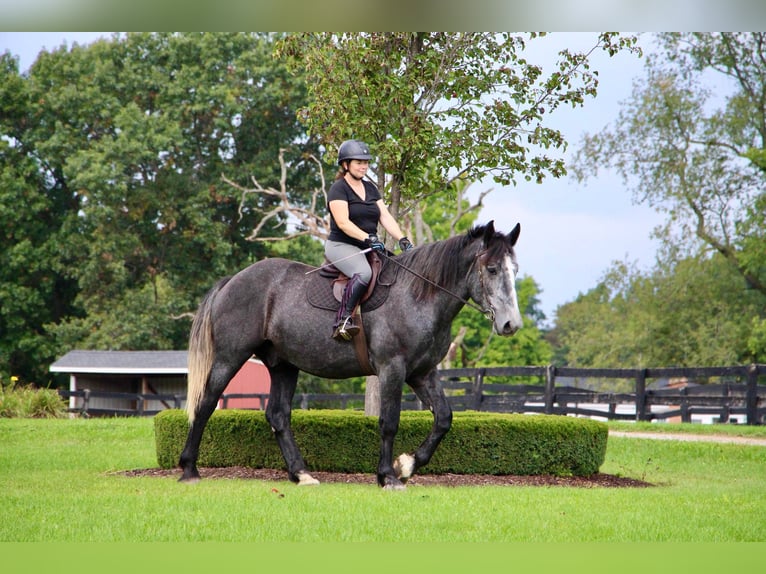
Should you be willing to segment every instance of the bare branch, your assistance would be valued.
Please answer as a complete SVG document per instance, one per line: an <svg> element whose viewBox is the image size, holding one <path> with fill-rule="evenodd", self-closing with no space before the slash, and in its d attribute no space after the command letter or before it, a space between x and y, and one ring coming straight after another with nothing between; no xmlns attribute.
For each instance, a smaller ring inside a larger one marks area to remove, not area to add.
<svg viewBox="0 0 766 574"><path fill-rule="evenodd" d="M325 177L321 162L312 154L308 158L318 166L320 176L321 186L312 191L310 205L306 208L292 204L287 194L287 166L284 156L286 150L282 148L279 152L280 174L280 189L262 187L255 177L251 177L253 188L246 188L231 180L222 173L222 180L229 185L241 192L241 199L238 207L239 221L244 217L245 203L248 195L253 194L277 199L278 203L271 210L265 211L262 218L247 238L250 241L276 241L309 235L323 240L329 235L329 218L323 211L323 207L317 205L320 195L326 201ZM274 220L278 221L276 226L286 226L289 218L297 221L299 230L279 237L261 237L260 234L265 226Z"/></svg>

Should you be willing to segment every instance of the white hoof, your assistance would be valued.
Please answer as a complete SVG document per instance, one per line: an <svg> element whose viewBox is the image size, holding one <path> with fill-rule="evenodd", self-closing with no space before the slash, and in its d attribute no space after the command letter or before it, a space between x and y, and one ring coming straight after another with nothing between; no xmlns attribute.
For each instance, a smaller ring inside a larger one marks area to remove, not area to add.
<svg viewBox="0 0 766 574"><path fill-rule="evenodd" d="M302 472L298 474L298 486L303 486L318 485L321 483L316 479L306 472Z"/></svg>
<svg viewBox="0 0 766 574"><path fill-rule="evenodd" d="M401 491L406 490L406 485L403 483L399 483L397 484L388 484L383 487L383 490L396 491Z"/></svg>
<svg viewBox="0 0 766 574"><path fill-rule="evenodd" d="M393 466L397 477L404 480L409 479L412 475L414 470L415 460L413 456L408 454L401 454L394 462Z"/></svg>

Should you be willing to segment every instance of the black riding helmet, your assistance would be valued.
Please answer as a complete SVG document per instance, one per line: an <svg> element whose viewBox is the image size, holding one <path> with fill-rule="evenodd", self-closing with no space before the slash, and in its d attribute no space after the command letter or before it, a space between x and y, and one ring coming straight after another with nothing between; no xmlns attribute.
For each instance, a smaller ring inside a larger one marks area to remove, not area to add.
<svg viewBox="0 0 766 574"><path fill-rule="evenodd" d="M340 146L338 152L338 158L337 162L339 166L345 161L356 159L357 160L371 160L372 158L369 148L365 143L358 140L345 140Z"/></svg>

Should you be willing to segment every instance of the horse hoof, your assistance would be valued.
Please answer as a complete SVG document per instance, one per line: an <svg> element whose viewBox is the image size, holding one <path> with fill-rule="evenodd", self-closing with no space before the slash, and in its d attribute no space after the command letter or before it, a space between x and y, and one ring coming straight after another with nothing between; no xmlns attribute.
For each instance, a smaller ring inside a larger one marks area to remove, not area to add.
<svg viewBox="0 0 766 574"><path fill-rule="evenodd" d="M407 454L401 454L394 462L393 467L397 477L402 480L405 481L411 477L414 471L415 464L415 460L414 456Z"/></svg>
<svg viewBox="0 0 766 574"><path fill-rule="evenodd" d="M305 486L318 485L321 483L316 479L306 472L302 472L298 474L298 486Z"/></svg>
<svg viewBox="0 0 766 574"><path fill-rule="evenodd" d="M189 477L181 476L178 481L179 483L188 484L195 484L199 483L201 479L200 478L199 476L193 476Z"/></svg>
<svg viewBox="0 0 766 574"><path fill-rule="evenodd" d="M383 487L383 490L394 491L401 491L406 490L406 485L402 482L396 479L386 479L386 483Z"/></svg>

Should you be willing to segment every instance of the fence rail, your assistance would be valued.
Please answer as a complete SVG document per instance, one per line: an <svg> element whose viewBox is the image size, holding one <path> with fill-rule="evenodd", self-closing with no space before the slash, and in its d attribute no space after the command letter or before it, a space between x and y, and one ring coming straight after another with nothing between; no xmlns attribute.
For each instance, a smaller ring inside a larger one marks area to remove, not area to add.
<svg viewBox="0 0 766 574"><path fill-rule="evenodd" d="M683 422L691 422L693 416L717 417L716 422L731 422L735 416L752 425L764 424L766 416L766 384L759 384L759 379L766 378L766 364L753 364L741 366L635 369L587 369L547 366L452 369L439 371L441 382L453 410L466 410L554 414L640 421L679 419ZM185 394L169 394L165 395L81 390L77 391L59 390L62 398L77 397L80 406L69 410L85 415L150 416L166 408L181 408L185 400ZM364 394L316 394L308 393L295 395L293 408L363 408ZM224 394L221 398L223 408L227 408L232 399L259 398L261 410L266 406L268 394ZM125 400L135 406L131 408L106 408L93 406L93 398ZM415 410L423 408L413 393L404 393L402 408ZM647 381L674 381L684 381L682 385L647 385Z"/></svg>

